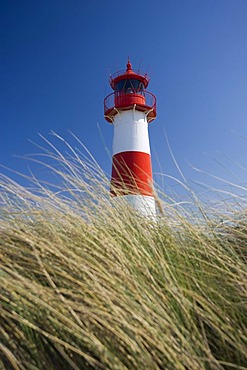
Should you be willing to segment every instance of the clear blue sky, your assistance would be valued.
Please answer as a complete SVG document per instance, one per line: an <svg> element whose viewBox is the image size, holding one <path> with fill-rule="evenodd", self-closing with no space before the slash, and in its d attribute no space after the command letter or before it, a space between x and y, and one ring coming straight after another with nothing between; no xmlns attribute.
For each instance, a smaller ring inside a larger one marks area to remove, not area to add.
<svg viewBox="0 0 247 370"><path fill-rule="evenodd" d="M113 129L103 118L103 98L112 91L108 83L109 72L125 68L128 54L134 67L149 72L151 79L149 90L157 96L157 119L150 126L150 137L155 178L162 185L161 177L155 174L160 172L180 178L169 152L164 132L166 131L174 156L188 181L204 181L210 185L224 188L224 184L205 177L193 170L193 166L241 185L246 185L247 179L247 0L150 0L135 1L105 0L7 0L0 2L1 51L0 163L17 171L28 173L27 162L13 155L21 156L38 151L28 140L43 144L37 133L51 139L48 134L52 129L76 146L68 131L72 131L88 148L105 171L110 173L111 162L105 149L105 145L111 150ZM32 169L37 177L42 176L42 167L32 164ZM165 178L164 188L175 185Z"/></svg>

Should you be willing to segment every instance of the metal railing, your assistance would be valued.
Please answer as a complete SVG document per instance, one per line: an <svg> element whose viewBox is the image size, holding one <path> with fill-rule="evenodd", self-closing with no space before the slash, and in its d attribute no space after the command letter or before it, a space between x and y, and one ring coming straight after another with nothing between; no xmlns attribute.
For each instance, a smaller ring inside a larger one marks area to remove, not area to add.
<svg viewBox="0 0 247 370"><path fill-rule="evenodd" d="M155 95L150 92L143 90L142 93L125 93L122 91L117 91L110 94L104 99L104 111L105 115L106 115L115 108L121 108L121 100L122 102L122 107L124 108L130 105L128 103L126 106L125 102L129 100L127 97L131 97L132 99L130 100L136 100L136 103L131 103L131 105L136 105L136 106L141 108L146 111L150 110L154 110L156 113L156 99ZM117 101L117 105L116 107L116 103Z"/></svg>

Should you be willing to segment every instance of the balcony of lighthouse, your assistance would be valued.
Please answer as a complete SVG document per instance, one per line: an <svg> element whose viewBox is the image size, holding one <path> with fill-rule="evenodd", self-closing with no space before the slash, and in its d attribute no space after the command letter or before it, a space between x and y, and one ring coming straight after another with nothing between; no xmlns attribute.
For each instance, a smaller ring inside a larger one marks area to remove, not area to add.
<svg viewBox="0 0 247 370"><path fill-rule="evenodd" d="M109 123L113 123L115 115L119 112L122 111L133 109L144 112L147 117L148 124L156 118L156 97L152 93L145 90L138 91L133 88L129 88L124 91L120 90L119 91L115 91L107 96L104 100L104 112L105 118Z"/></svg>

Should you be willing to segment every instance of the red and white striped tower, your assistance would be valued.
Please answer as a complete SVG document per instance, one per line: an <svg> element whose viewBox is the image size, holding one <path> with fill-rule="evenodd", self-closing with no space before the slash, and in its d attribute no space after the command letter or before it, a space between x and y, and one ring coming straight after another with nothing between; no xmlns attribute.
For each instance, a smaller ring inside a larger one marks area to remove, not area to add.
<svg viewBox="0 0 247 370"><path fill-rule="evenodd" d="M156 99L154 95L146 90L149 83L149 77L145 74L133 70L130 61L128 60L126 71L120 71L110 77L110 85L114 91L104 99L104 109L105 119L114 126L113 152L111 187L111 194L117 199L124 199L136 209L142 215L153 218L155 217L155 200L153 194L152 173L149 138L148 131L148 124L156 118Z"/></svg>

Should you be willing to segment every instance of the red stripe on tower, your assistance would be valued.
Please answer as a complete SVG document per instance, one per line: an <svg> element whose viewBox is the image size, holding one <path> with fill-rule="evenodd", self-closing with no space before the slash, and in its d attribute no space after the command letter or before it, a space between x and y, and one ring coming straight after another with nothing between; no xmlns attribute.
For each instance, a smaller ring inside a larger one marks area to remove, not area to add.
<svg viewBox="0 0 247 370"><path fill-rule="evenodd" d="M111 178L112 189L111 191L112 195L116 195L139 194L145 196L153 196L152 183L152 178L151 159L149 154L141 152L133 151L127 151L125 152L119 153L113 156L112 173L112 180Z"/></svg>
<svg viewBox="0 0 247 370"><path fill-rule="evenodd" d="M133 70L129 60L126 71L121 71L110 77L110 84L114 92L106 97L104 103L105 117L107 121L113 124L114 128L113 153L111 187L111 194L117 199L120 197L125 199L140 213L151 218L155 216L155 200L153 196L152 174L150 148L148 130L148 124L156 118L156 99L153 94L145 90L148 85L149 81L147 74L142 74Z"/></svg>

